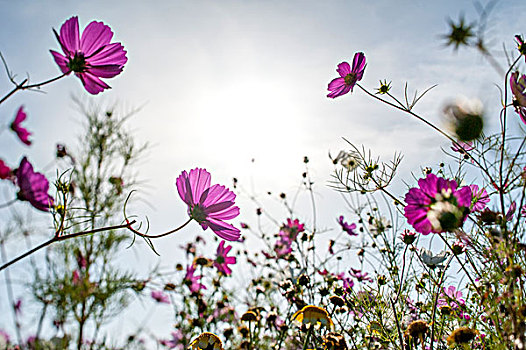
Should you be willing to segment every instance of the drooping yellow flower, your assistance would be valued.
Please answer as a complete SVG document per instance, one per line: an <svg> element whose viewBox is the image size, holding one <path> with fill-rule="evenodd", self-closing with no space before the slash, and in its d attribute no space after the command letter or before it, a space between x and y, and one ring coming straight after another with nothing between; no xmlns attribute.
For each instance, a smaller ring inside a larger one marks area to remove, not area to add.
<svg viewBox="0 0 526 350"><path fill-rule="evenodd" d="M297 320L303 324L310 324L315 325L319 323L323 326L328 327L333 327L333 323L326 310L320 307L312 305L307 305L300 310L295 313L292 317L293 320Z"/></svg>
<svg viewBox="0 0 526 350"><path fill-rule="evenodd" d="M218 336L212 333L208 332L204 332L191 342L188 349L197 350L223 350L222 343Z"/></svg>

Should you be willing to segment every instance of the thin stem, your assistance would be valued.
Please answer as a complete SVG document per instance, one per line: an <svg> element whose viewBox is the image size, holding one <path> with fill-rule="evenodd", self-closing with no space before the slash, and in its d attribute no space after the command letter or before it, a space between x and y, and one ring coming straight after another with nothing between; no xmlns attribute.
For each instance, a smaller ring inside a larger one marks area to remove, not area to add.
<svg viewBox="0 0 526 350"><path fill-rule="evenodd" d="M56 236L34 248L21 255L14 259L0 266L0 271L6 268L24 258L38 251L39 250L48 246L55 242L62 241L71 238L73 238L89 234L105 231L113 230L123 228L130 228L133 223L135 223L135 220L132 221L125 224L105 227L86 231L79 232L71 234L59 236Z"/></svg>
<svg viewBox="0 0 526 350"><path fill-rule="evenodd" d="M439 294L441 286L444 280L446 271L450 264L453 258L453 256L451 256L446 263L437 287L437 292L436 292L433 306L432 319L431 337L430 342L430 350L433 350L434 342L435 325L436 309Z"/></svg>
<svg viewBox="0 0 526 350"><path fill-rule="evenodd" d="M390 299L390 303L393 310L394 316L395 321L397 329L399 341L400 341L401 349L402 350L406 349L405 348L404 340L396 312L396 307L391 297Z"/></svg>
<svg viewBox="0 0 526 350"><path fill-rule="evenodd" d="M28 78L24 79L21 83L15 85L15 87L0 100L0 104L2 103L18 91L23 90L25 90L33 88L38 88L44 85L46 85L62 78L69 74L71 72L68 72L61 75L45 81L40 83L25 85L28 81Z"/></svg>
<svg viewBox="0 0 526 350"><path fill-rule="evenodd" d="M312 332L313 327L314 326L310 325L308 330L306 336L302 349L302 350L306 350L308 346L308 343L310 339L310 336Z"/></svg>
<svg viewBox="0 0 526 350"><path fill-rule="evenodd" d="M10 275L8 270L5 271L5 282L9 301L12 312L13 318L15 325L15 329L19 345L22 344L22 338L20 330L20 326L17 313L14 307L14 297L13 288L12 288ZM6 261L6 252L4 242L0 242L0 249L2 261Z"/></svg>
<svg viewBox="0 0 526 350"><path fill-rule="evenodd" d="M136 234L144 238L158 238L163 237L178 231L183 228L187 225L192 221L192 218L189 218L185 223L178 227L174 229L164 233L155 235L150 235L144 234L132 228L131 224L136 221L130 222L128 222L127 218L126 221L128 224L127 223L126 228Z"/></svg>
<svg viewBox="0 0 526 350"><path fill-rule="evenodd" d="M5 203L1 204L0 205L0 209L6 208L7 207L15 203L18 199L16 198L13 199Z"/></svg>

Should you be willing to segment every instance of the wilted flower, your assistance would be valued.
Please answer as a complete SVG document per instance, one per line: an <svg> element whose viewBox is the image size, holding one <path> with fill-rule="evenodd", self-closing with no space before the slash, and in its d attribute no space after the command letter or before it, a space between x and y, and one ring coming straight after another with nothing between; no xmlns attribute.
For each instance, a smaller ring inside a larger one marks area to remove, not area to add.
<svg viewBox="0 0 526 350"><path fill-rule="evenodd" d="M422 248L419 255L424 264L431 268L434 268L438 266L442 266L440 264L446 260L449 254L448 252L444 251L440 252L439 254L435 255L429 250Z"/></svg>
<svg viewBox="0 0 526 350"><path fill-rule="evenodd" d="M423 341L424 338L429 330L429 326L426 321L421 320L417 320L412 322L411 322L405 332L408 335L415 339L420 339L418 340Z"/></svg>
<svg viewBox="0 0 526 350"><path fill-rule="evenodd" d="M228 265L231 264L235 264L237 261L236 257L228 256L229 251L232 249L232 246L225 247L225 242L226 241L222 240L219 245L217 249L217 253L216 258L214 262L214 265L218 270L226 275L230 275L232 272Z"/></svg>
<svg viewBox="0 0 526 350"><path fill-rule="evenodd" d="M204 230L210 228L220 237L229 241L238 241L240 237L240 230L229 224L223 221L233 219L239 215L239 209L234 202L236 195L226 187L218 184L210 186L211 175L204 169L196 168L189 172L183 171L176 181L177 189L181 198L188 206L188 215L199 223Z"/></svg>
<svg viewBox="0 0 526 350"><path fill-rule="evenodd" d="M338 163L349 171L351 171L358 167L359 163L360 165L360 160L354 152L347 152L342 150L338 154L334 159L331 158L333 162L334 165L338 164Z"/></svg>
<svg viewBox="0 0 526 350"><path fill-rule="evenodd" d="M126 52L120 43L110 43L113 35L110 27L101 22L92 21L84 30L81 38L79 34L79 29L78 18L75 16L69 19L61 26L60 35L54 30L55 35L60 44L64 55L50 49L56 63L64 74L70 74L72 71L79 78L87 91L92 94L97 94L110 87L99 78L112 78L122 72L124 65L127 61Z"/></svg>
<svg viewBox="0 0 526 350"><path fill-rule="evenodd" d="M188 349L197 350L223 350L222 342L217 335L208 332L204 332L191 342Z"/></svg>
<svg viewBox="0 0 526 350"><path fill-rule="evenodd" d="M479 332L475 329L474 329L467 327L461 327L456 329L447 337L447 341L448 345L463 345L467 344L476 337L476 336Z"/></svg>
<svg viewBox="0 0 526 350"><path fill-rule="evenodd" d="M16 171L16 182L20 190L17 195L18 199L23 200L27 200L35 208L42 211L49 211L50 207L52 207L54 202L53 198L48 194L49 186L49 182L43 174L34 172L32 165L29 162L25 156Z"/></svg>
<svg viewBox="0 0 526 350"><path fill-rule="evenodd" d="M341 78L335 78L329 83L328 90L331 91L327 96L328 97L333 98L344 95L350 91L352 91L357 82L361 80L363 76L366 64L365 55L361 52L359 52L354 55L352 69L348 62L343 62L338 65L337 71Z"/></svg>
<svg viewBox="0 0 526 350"><path fill-rule="evenodd" d="M431 173L424 179L418 180L419 188L411 188L404 198L407 204L404 210L405 216L410 224L419 232L426 235L432 232L437 233L451 231L461 227L471 204L471 190L468 186L457 189L457 183L453 180L446 180Z"/></svg>
<svg viewBox="0 0 526 350"><path fill-rule="evenodd" d="M521 55L525 56L525 61L526 59L526 44L521 35L515 35L515 37L517 44L518 51L519 51Z"/></svg>
<svg viewBox="0 0 526 350"><path fill-rule="evenodd" d="M342 334L334 332L329 332L323 337L323 341L324 349L327 350L347 350L348 348L344 338Z"/></svg>
<svg viewBox="0 0 526 350"><path fill-rule="evenodd" d="M513 104L517 113L518 113L522 121L522 122L526 124L526 75L519 76L519 72L513 72L510 77L510 85L514 98Z"/></svg>
<svg viewBox="0 0 526 350"><path fill-rule="evenodd" d="M354 223L350 224L350 226L346 221L345 223L343 215L339 217L338 222L340 225L343 231L344 231L351 236L356 236L359 234L353 231L357 228L357 225Z"/></svg>
<svg viewBox="0 0 526 350"><path fill-rule="evenodd" d="M156 301L159 303L165 303L169 304L170 302L170 300L168 296L161 291L152 291L151 293L151 297Z"/></svg>
<svg viewBox="0 0 526 350"><path fill-rule="evenodd" d="M23 111L23 106L20 106L14 119L10 126L11 130L13 130L17 135L22 142L27 145L31 145L31 140L30 142L29 137L31 134L28 130L21 126L22 122L27 118L27 114Z"/></svg>
<svg viewBox="0 0 526 350"><path fill-rule="evenodd" d="M484 123L483 118L483 112L482 103L478 100L474 99L470 100L465 99L461 99L449 104L444 109L444 113L447 118L450 129L456 135L460 141L467 142L479 138L482 132Z"/></svg>
<svg viewBox="0 0 526 350"><path fill-rule="evenodd" d="M451 246L453 254L458 255L466 251L465 245L462 241L458 240L457 241L453 243L452 248Z"/></svg>
<svg viewBox="0 0 526 350"><path fill-rule="evenodd" d="M401 234L401 238L404 243L408 245L412 244L416 239L416 233L408 230L407 229Z"/></svg>
<svg viewBox="0 0 526 350"><path fill-rule="evenodd" d="M303 324L309 324L313 325L320 324L326 327L333 327L333 323L326 310L320 307L312 305L307 305L300 310L295 313L292 317L293 320L297 320Z"/></svg>

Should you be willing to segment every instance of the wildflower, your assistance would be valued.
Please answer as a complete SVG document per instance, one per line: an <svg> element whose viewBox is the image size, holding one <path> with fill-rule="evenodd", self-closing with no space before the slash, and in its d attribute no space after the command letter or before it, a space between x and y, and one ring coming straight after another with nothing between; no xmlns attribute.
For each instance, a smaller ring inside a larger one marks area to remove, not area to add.
<svg viewBox="0 0 526 350"><path fill-rule="evenodd" d="M391 82L387 83L387 80L384 80L383 83L380 79L380 87L376 89L377 91L376 95L377 94L386 94L390 91L391 87Z"/></svg>
<svg viewBox="0 0 526 350"><path fill-rule="evenodd" d="M11 179L13 175L13 173L11 169L6 165L2 159L0 159L0 179Z"/></svg>
<svg viewBox="0 0 526 350"><path fill-rule="evenodd" d="M290 220L292 219L288 218L286 223L282 226L282 230L288 232L291 239L295 240L298 234L305 231L304 224L301 224L298 219Z"/></svg>
<svg viewBox="0 0 526 350"><path fill-rule="evenodd" d="M453 254L458 255L466 251L465 245L462 241L458 240L452 244L452 250Z"/></svg>
<svg viewBox="0 0 526 350"><path fill-rule="evenodd" d="M440 267L442 266L440 264L446 260L449 254L448 252L444 251L440 252L439 254L435 255L430 251L424 248L422 248L419 255L424 264L431 268Z"/></svg>
<svg viewBox="0 0 526 350"><path fill-rule="evenodd" d="M464 305L465 305L465 301L462 297L462 292L457 290L454 286L449 286L448 289L444 288L442 293L439 295L439 299L437 301L437 307L449 306L455 310Z"/></svg>
<svg viewBox="0 0 526 350"><path fill-rule="evenodd" d="M360 162L360 160L354 152L347 152L342 150L338 154L335 159L331 159L335 165L338 164L338 163L349 171L351 171L355 169L359 166Z"/></svg>
<svg viewBox="0 0 526 350"><path fill-rule="evenodd" d="M369 226L369 230L373 237L377 237L379 235L383 233L388 229L391 228L391 221L384 217L380 217L379 219L375 218L374 218L372 222Z"/></svg>
<svg viewBox="0 0 526 350"><path fill-rule="evenodd" d="M511 221L513 218L517 206L515 201L513 201L510 205L510 206L505 216L507 221Z"/></svg>
<svg viewBox="0 0 526 350"><path fill-rule="evenodd" d="M274 251L276 252L277 258L281 258L286 256L292 252L292 241L288 234L286 232L280 231L279 235L279 239L276 242L274 246Z"/></svg>
<svg viewBox="0 0 526 350"><path fill-rule="evenodd" d="M253 311L248 311L244 313L241 318L242 321L253 322L258 321L258 315Z"/></svg>
<svg viewBox="0 0 526 350"><path fill-rule="evenodd" d="M170 300L168 296L161 291L152 291L151 293L151 297L156 301L159 303L165 303L169 304L170 302Z"/></svg>
<svg viewBox="0 0 526 350"><path fill-rule="evenodd" d="M483 114L482 103L478 100L474 99L470 100L462 99L447 105L444 109L444 115L447 117L451 131L457 136L460 141L466 142L474 140L480 137L483 129Z"/></svg>
<svg viewBox="0 0 526 350"><path fill-rule="evenodd" d="M457 183L453 180L447 180L430 173L426 178L418 180L419 188L411 188L405 196L405 200L407 204L404 210L408 223L412 225L416 231L426 235L432 232L438 233L442 232L451 231L461 227L471 204L471 190L468 186L457 189Z"/></svg>
<svg viewBox="0 0 526 350"><path fill-rule="evenodd" d="M522 36L518 35L515 35L515 38L517 42L518 50L520 53L522 55L526 57L526 44L523 39Z"/></svg>
<svg viewBox="0 0 526 350"><path fill-rule="evenodd" d="M42 211L49 211L50 207L52 207L54 202L53 198L48 194L49 186L49 182L43 174L34 171L32 166L25 156L16 171L16 182L20 189L17 195L18 199L23 200L27 200L35 208Z"/></svg>
<svg viewBox="0 0 526 350"><path fill-rule="evenodd" d="M447 341L448 345L465 345L469 343L470 341L474 339L479 332L475 329L472 329L468 327L460 327L456 329L447 337Z"/></svg>
<svg viewBox="0 0 526 350"><path fill-rule="evenodd" d="M223 350L222 342L217 335L208 332L204 332L191 342L188 349L197 350Z"/></svg>
<svg viewBox="0 0 526 350"><path fill-rule="evenodd" d="M425 336L429 329L428 325L425 321L421 320L417 320L412 322L411 322L405 332L406 334L410 336L414 339L418 339L422 341L422 343Z"/></svg>
<svg viewBox="0 0 526 350"><path fill-rule="evenodd" d="M207 287L200 283L201 276L194 275L195 271L195 267L193 264L189 264L191 265L188 265L186 270L186 274L183 281L188 286L189 290L193 293L199 292L202 289L207 289L205 288Z"/></svg>
<svg viewBox="0 0 526 350"><path fill-rule="evenodd" d="M182 331L178 329L175 331L171 332L172 339L166 340L160 340L159 343L164 346L168 347L170 349L184 350L183 340L184 338Z"/></svg>
<svg viewBox="0 0 526 350"><path fill-rule="evenodd" d="M22 122L27 118L27 114L23 111L24 106L20 106L16 114L15 118L11 124L10 127L17 135L21 142L22 142L27 145L31 145L31 140L30 142L29 137L31 134L28 130L21 126Z"/></svg>
<svg viewBox="0 0 526 350"><path fill-rule="evenodd" d="M401 234L401 238L404 243L408 245L412 244L416 239L416 233L405 229L403 233Z"/></svg>
<svg viewBox="0 0 526 350"><path fill-rule="evenodd" d="M467 26L464 22L464 18L460 17L458 24L455 24L450 18L449 22L450 30L451 30L449 34L444 35L444 37L447 41L446 46L453 45L455 50L457 50L459 46L464 45L469 45L469 39L474 36L473 31L473 24Z"/></svg>
<svg viewBox="0 0 526 350"><path fill-rule="evenodd" d="M333 327L333 323L326 310L320 307L312 305L307 305L300 310L295 313L292 317L293 320L297 320L303 324L309 324L313 325L320 324L326 327Z"/></svg>
<svg viewBox="0 0 526 350"><path fill-rule="evenodd" d="M341 77L333 79L328 86L328 90L331 91L327 96L328 97L333 98L344 95L350 91L352 91L357 82L361 80L363 76L366 64L365 55L361 52L359 52L354 55L352 69L348 62L343 62L338 65L337 71Z"/></svg>
<svg viewBox="0 0 526 350"><path fill-rule="evenodd" d="M231 256L227 256L229 252L232 248L232 246L225 247L225 242L226 241L222 240L219 245L217 249L217 254L215 262L214 260L214 265L217 269L217 270L226 275L230 275L232 272L228 265L231 264L235 264L237 261L236 257Z"/></svg>
<svg viewBox="0 0 526 350"><path fill-rule="evenodd" d="M336 306L341 307L345 305L345 300L341 297L336 295L332 295L334 296L329 297L329 301Z"/></svg>
<svg viewBox="0 0 526 350"><path fill-rule="evenodd" d="M465 153L474 149L473 142L471 141L464 142L462 141L455 141L452 146L451 149L456 152L463 154L467 154Z"/></svg>
<svg viewBox="0 0 526 350"><path fill-rule="evenodd" d="M370 277L368 277L368 273L366 272L362 272L361 270L357 269L351 268L350 275L355 278L360 282L373 282L373 279Z"/></svg>
<svg viewBox="0 0 526 350"><path fill-rule="evenodd" d="M210 228L220 237L229 241L238 241L240 238L240 230L229 224L223 221L233 219L239 215L239 209L234 202L236 195L226 187L218 184L210 186L211 175L204 169L196 168L189 172L183 171L176 181L177 190L181 198L188 206L188 215L199 223L204 230Z"/></svg>
<svg viewBox="0 0 526 350"><path fill-rule="evenodd" d="M512 91L514 98L513 105L515 108L515 110L519 115L522 121L522 122L526 124L526 75L522 75L519 79L519 72L513 72L510 77L510 87Z"/></svg>
<svg viewBox="0 0 526 350"><path fill-rule="evenodd" d="M471 197L472 195L471 204L471 211L482 211L486 206L489 202L490 200L486 190L484 188L480 189L479 189L478 185L473 184L468 187L471 189Z"/></svg>
<svg viewBox="0 0 526 350"><path fill-rule="evenodd" d="M110 87L99 78L110 78L114 77L122 72L124 65L127 61L126 52L120 43L110 43L113 33L110 28L102 22L92 21L84 30L81 38L79 35L79 29L78 18L75 16L65 21L60 30L60 35L54 30L55 35L62 49L64 55L50 49L50 51L55 61L63 73L67 75L73 72L81 81L85 89L91 94L97 94Z"/></svg>
<svg viewBox="0 0 526 350"><path fill-rule="evenodd" d="M325 350L347 350L348 348L344 338L342 334L334 332L328 332L323 338L323 345Z"/></svg>
<svg viewBox="0 0 526 350"><path fill-rule="evenodd" d="M354 223L350 224L350 226L346 221L345 223L343 215L341 215L338 220L338 222L343 230L345 232L351 236L356 236L359 234L353 231L357 228L357 225Z"/></svg>

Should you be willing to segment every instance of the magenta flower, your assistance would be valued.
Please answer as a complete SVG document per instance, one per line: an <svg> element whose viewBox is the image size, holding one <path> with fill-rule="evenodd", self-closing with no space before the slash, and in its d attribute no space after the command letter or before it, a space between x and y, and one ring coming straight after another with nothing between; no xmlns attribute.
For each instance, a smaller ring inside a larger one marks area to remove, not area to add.
<svg viewBox="0 0 526 350"><path fill-rule="evenodd" d="M356 236L359 234L353 231L357 228L357 225L354 223L350 224L350 226L346 221L345 223L344 219L343 215L339 217L338 222L343 230L344 231L351 236Z"/></svg>
<svg viewBox="0 0 526 350"><path fill-rule="evenodd" d="M237 260L236 257L228 256L229 251L232 249L232 246L225 247L225 242L226 241L222 240L219 245L217 249L217 254L216 259L214 262L214 266L222 273L229 276L232 272L228 265L231 264L236 264Z"/></svg>
<svg viewBox="0 0 526 350"><path fill-rule="evenodd" d="M453 180L448 180L440 178L433 174L428 174L425 179L420 179L418 182L420 188L411 188L405 197L406 205L404 214L410 224L419 232L426 235L432 232L438 233L454 230L462 225L467 214L471 203L471 190L468 186L457 189L457 183Z"/></svg>
<svg viewBox="0 0 526 350"><path fill-rule="evenodd" d="M293 219L288 218L286 223L282 226L282 229L287 231L291 233L291 237L295 238L300 233L304 231L305 231L304 224L301 224L298 219L291 220Z"/></svg>
<svg viewBox="0 0 526 350"><path fill-rule="evenodd" d="M229 241L239 241L240 237L240 230L229 224L223 221L233 219L239 215L239 209L234 202L236 195L226 187L218 184L210 186L211 175L204 169L196 168L189 172L183 171L176 181L177 190L181 198L188 206L188 215L199 223L204 230L210 228L220 237Z"/></svg>
<svg viewBox="0 0 526 350"><path fill-rule="evenodd" d="M526 75L519 76L519 72L513 72L510 77L510 85L513 95L515 99L513 104L517 113L518 113L522 121L522 122L526 124Z"/></svg>
<svg viewBox="0 0 526 350"><path fill-rule="evenodd" d="M23 111L23 106L20 106L15 117L15 118L11 124L10 127L17 135L22 142L27 145L31 145L31 140L30 142L29 137L31 134L28 130L21 126L21 123L27 118L27 114Z"/></svg>
<svg viewBox="0 0 526 350"><path fill-rule="evenodd" d="M200 283L201 277L203 276L199 276L195 275L195 265L191 264L187 266L186 273L183 283L187 285L189 289L192 293L197 292L198 292L202 289L208 289L204 285Z"/></svg>
<svg viewBox="0 0 526 350"><path fill-rule="evenodd" d="M183 332L179 329L175 330L177 331L171 332L172 339L166 340L160 340L159 343L164 346L168 347L170 349L174 349L183 350L184 346L183 342L184 338Z"/></svg>
<svg viewBox="0 0 526 350"><path fill-rule="evenodd" d="M13 174L12 170L8 167L2 159L0 159L0 179L11 179L13 175Z"/></svg>
<svg viewBox="0 0 526 350"><path fill-rule="evenodd" d="M401 234L401 238L404 243L408 245L412 244L416 239L416 233L409 230L405 229L403 233Z"/></svg>
<svg viewBox="0 0 526 350"><path fill-rule="evenodd" d="M60 44L64 55L50 49L50 51L59 67L64 74L70 74L72 71L79 78L87 91L92 94L97 94L110 87L99 78L112 78L122 72L124 65L127 61L126 52L120 43L110 43L113 33L110 27L101 22L92 21L84 30L81 38L79 34L79 29L78 18L75 16L65 21L60 30L60 35L54 30L55 35Z"/></svg>
<svg viewBox="0 0 526 350"><path fill-rule="evenodd" d="M359 52L354 55L352 69L348 62L343 62L338 65L337 71L341 78L336 78L331 81L328 86L328 90L331 91L326 97L335 98L344 95L350 91L352 92L354 87L358 81L362 79L366 65L366 61L365 56L362 52Z"/></svg>
<svg viewBox="0 0 526 350"><path fill-rule="evenodd" d="M351 268L350 275L355 278L360 282L373 282L373 278L369 277L367 272L362 272L361 270L357 269Z"/></svg>
<svg viewBox="0 0 526 350"><path fill-rule="evenodd" d="M486 190L484 188L480 189L479 189L478 185L473 184L468 187L471 189L472 196L471 205L471 210L474 211L482 211L486 206L489 203L490 199L488 195Z"/></svg>
<svg viewBox="0 0 526 350"><path fill-rule="evenodd" d="M517 206L517 205L515 201L513 201L510 206L505 216L507 221L511 221L512 220L516 210Z"/></svg>
<svg viewBox="0 0 526 350"><path fill-rule="evenodd" d="M281 258L284 257L292 252L292 243L293 241L291 237L290 238L290 233L285 231L280 231L278 235L279 239L275 242L274 249L277 255L277 258Z"/></svg>
<svg viewBox="0 0 526 350"><path fill-rule="evenodd" d="M151 297L156 301L159 303L165 303L169 304L170 302L170 300L168 296L161 291L152 291L151 293Z"/></svg>
<svg viewBox="0 0 526 350"><path fill-rule="evenodd" d="M454 286L450 286L447 289L443 288L444 292L440 294L439 298L437 301L437 307L441 308L440 307L448 305L453 309L457 309L461 306L465 305L465 301L462 297L462 292L457 290Z"/></svg>
<svg viewBox="0 0 526 350"><path fill-rule="evenodd" d="M41 211L49 211L50 207L52 207L54 202L53 198L48 194L49 188L49 182L43 174L34 171L32 166L25 156L21 162L18 169L16 171L16 182L20 189L17 195L19 199L29 201L32 206Z"/></svg>

